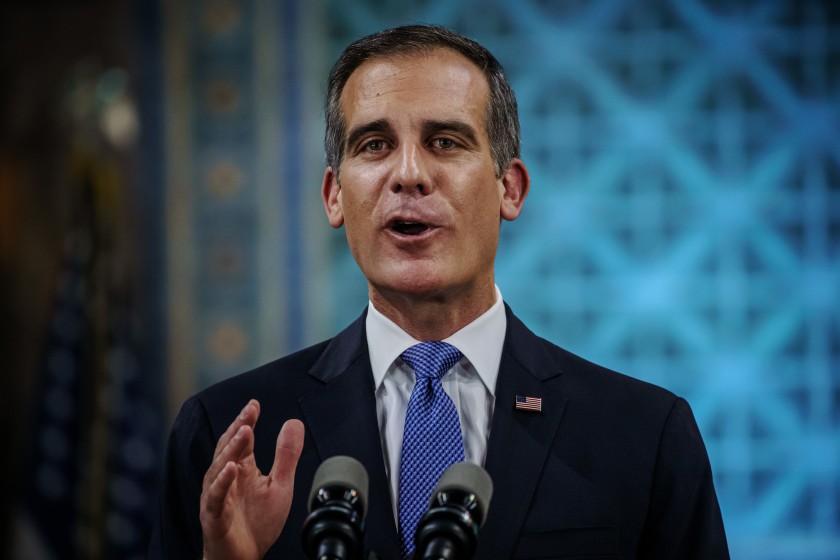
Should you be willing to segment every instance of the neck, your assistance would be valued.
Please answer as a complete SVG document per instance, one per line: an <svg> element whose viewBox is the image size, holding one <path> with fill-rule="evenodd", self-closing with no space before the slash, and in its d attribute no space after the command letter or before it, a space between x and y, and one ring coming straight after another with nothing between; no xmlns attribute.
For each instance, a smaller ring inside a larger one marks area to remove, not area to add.
<svg viewBox="0 0 840 560"><path fill-rule="evenodd" d="M437 341L445 339L473 321L489 309L495 303L496 293L495 286L492 281L486 286L466 292L442 295L427 295L419 296L411 294L382 292L370 285L369 296L376 309L414 338L420 341Z"/></svg>

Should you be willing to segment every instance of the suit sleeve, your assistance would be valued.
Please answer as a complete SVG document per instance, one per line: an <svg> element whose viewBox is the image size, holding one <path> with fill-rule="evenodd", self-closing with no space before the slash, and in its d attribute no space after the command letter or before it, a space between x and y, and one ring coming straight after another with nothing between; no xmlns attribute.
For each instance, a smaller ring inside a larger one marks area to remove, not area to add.
<svg viewBox="0 0 840 560"><path fill-rule="evenodd" d="M671 558L694 559L730 559L721 513L714 487L711 468L705 446L690 407L685 400L677 398L664 426L660 441L649 509L639 547L639 559L662 559Z"/></svg>
<svg viewBox="0 0 840 560"><path fill-rule="evenodd" d="M148 559L201 559L203 548L199 514L199 505L203 478L212 460L215 443L204 409L194 397L185 402L173 426L167 446L162 484L159 497L158 514L154 521L148 554Z"/></svg>

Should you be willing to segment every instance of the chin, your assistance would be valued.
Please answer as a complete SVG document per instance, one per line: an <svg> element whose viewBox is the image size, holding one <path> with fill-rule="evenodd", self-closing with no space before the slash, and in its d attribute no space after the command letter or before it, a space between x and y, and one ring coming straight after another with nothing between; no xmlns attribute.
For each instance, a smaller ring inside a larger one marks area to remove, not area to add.
<svg viewBox="0 0 840 560"><path fill-rule="evenodd" d="M379 284L379 291L399 295L422 297L432 297L447 291L448 286L447 283L436 279L427 278L414 279L404 278Z"/></svg>
<svg viewBox="0 0 840 560"><path fill-rule="evenodd" d="M424 273L404 273L397 275L390 275L386 278L381 278L382 282L370 282L379 293L385 295L390 294L394 296L421 299L444 299L458 293L468 292L474 284L459 277L439 273L435 274L428 271Z"/></svg>
<svg viewBox="0 0 840 560"><path fill-rule="evenodd" d="M445 292L452 282L447 276L427 267L406 267L402 266L391 270L385 271L381 274L368 276L369 283L380 293L385 294L412 296L420 297L427 296L433 296L438 293Z"/></svg>
<svg viewBox="0 0 840 560"><path fill-rule="evenodd" d="M383 295L416 297L421 298L445 297L450 294L468 291L477 286L476 278L486 276L479 272L475 266L465 266L463 262L455 263L448 259L381 259L373 269L362 270L372 288ZM488 276L492 279L492 271Z"/></svg>

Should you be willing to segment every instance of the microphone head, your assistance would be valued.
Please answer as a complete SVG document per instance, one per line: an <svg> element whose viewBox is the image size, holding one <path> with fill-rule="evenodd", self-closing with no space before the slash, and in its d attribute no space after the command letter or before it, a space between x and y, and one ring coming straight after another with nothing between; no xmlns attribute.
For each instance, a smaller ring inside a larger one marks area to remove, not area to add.
<svg viewBox="0 0 840 560"><path fill-rule="evenodd" d="M462 462L453 464L444 472L432 493L431 506L438 495L453 490L469 493L475 495L475 501L478 506L477 516L483 525L489 507L493 492L493 484L490 476L484 468L471 463Z"/></svg>
<svg viewBox="0 0 840 560"><path fill-rule="evenodd" d="M355 491L363 508L362 517L367 515L369 481L367 471L361 463L352 457L339 455L327 459L316 470L307 503L310 512L317 499L319 493L323 488L334 487L343 487Z"/></svg>

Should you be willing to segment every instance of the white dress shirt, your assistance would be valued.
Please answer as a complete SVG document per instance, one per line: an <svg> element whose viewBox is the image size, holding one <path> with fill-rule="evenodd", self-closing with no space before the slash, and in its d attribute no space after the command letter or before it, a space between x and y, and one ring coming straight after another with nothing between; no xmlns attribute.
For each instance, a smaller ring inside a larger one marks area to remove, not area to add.
<svg viewBox="0 0 840 560"><path fill-rule="evenodd" d="M506 329L506 318L500 290L496 286L496 300L489 310L443 341L457 347L464 357L441 378L443 388L452 400L458 412L464 444L465 461L480 465L484 463L495 401L494 394ZM370 302L366 319L366 332L375 388L377 415L386 471L389 478L394 515L398 522L398 493L402 440L406 412L410 395L415 383L414 371L399 358L402 352L419 342L382 314Z"/></svg>

